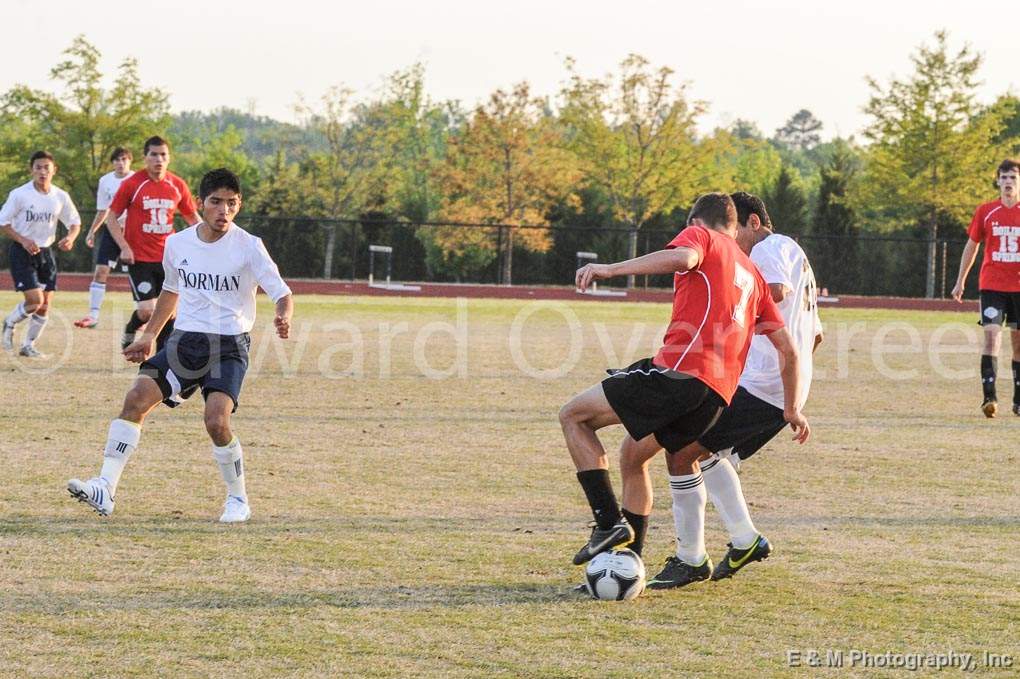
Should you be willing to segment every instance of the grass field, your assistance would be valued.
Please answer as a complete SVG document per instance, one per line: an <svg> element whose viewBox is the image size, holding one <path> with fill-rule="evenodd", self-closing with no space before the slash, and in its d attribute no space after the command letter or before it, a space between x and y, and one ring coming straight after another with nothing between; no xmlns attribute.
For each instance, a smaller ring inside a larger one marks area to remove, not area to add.
<svg viewBox="0 0 1020 679"><path fill-rule="evenodd" d="M246 450L253 521L228 528L217 523L223 493L197 403L153 412L120 486L115 515L102 520L63 490L68 477L96 474L108 425L135 371L117 357L114 318L128 314L128 297L115 294L99 330L70 332L57 315L39 345L54 358L32 363L3 354L0 363L0 677L114 676L509 676L870 676L875 670L850 665L850 653L974 653L978 674L1015 676L1020 666L1020 555L1013 541L1020 530L1020 419L1007 413L990 422L979 415L976 328L970 315L873 311L824 310L828 338L816 355L820 373L807 410L816 435L805 448L791 444L786 433L740 475L757 525L777 546L773 558L721 583L705 583L620 604L581 600L568 591L581 577L569 559L587 536L588 511L559 432L556 411L570 396L600 378L603 367L624 365L653 351L668 317L665 305L322 297L298 298L294 338L283 343L269 336L270 308L263 301L253 341L253 369L233 425ZM664 464L655 463L656 504L645 557L653 574L673 548ZM844 669L790 668L787 652L845 650ZM58 294L56 307L69 321L85 308L85 294ZM707 539L714 559L725 551L726 538L710 506ZM1012 669L987 668L984 652L1012 655ZM1008 359L1000 366L1000 400L1009 404ZM622 429L605 433L607 448L618 446ZM0 293L3 314L17 301L14 294Z"/></svg>

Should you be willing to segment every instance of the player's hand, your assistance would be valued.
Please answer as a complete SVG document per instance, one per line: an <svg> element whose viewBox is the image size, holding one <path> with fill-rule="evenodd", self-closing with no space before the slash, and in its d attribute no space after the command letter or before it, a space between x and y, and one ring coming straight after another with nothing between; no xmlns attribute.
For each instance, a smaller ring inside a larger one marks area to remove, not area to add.
<svg viewBox="0 0 1020 679"><path fill-rule="evenodd" d="M94 232L87 234L85 239L85 243L88 248L93 248L95 243L95 237Z"/></svg>
<svg viewBox="0 0 1020 679"><path fill-rule="evenodd" d="M123 351L126 360L133 363L141 363L153 354L155 340L144 335L126 347Z"/></svg>
<svg viewBox="0 0 1020 679"><path fill-rule="evenodd" d="M958 302L962 302L963 288L964 288L963 284L958 283L953 289L951 293L951 298Z"/></svg>
<svg viewBox="0 0 1020 679"><path fill-rule="evenodd" d="M74 240L67 236L65 236L58 242L57 246L60 250L65 252L69 251L73 248Z"/></svg>
<svg viewBox="0 0 1020 679"><path fill-rule="evenodd" d="M125 244L120 253L119 260L125 264L129 265L134 263L134 255L132 250L129 246Z"/></svg>
<svg viewBox="0 0 1020 679"><path fill-rule="evenodd" d="M33 240L26 238L22 238L20 242L22 246L29 254L33 256L39 253L40 249L38 245Z"/></svg>
<svg viewBox="0 0 1020 679"><path fill-rule="evenodd" d="M290 323L290 316L278 315L274 319L274 324L278 337L282 339L286 339L289 337Z"/></svg>
<svg viewBox="0 0 1020 679"><path fill-rule="evenodd" d="M809 439L810 433L810 427L808 421L799 410L791 412L789 411L784 411L784 419L788 422L795 433L793 440L803 444Z"/></svg>
<svg viewBox="0 0 1020 679"><path fill-rule="evenodd" d="M577 270L575 277L575 286L578 291L585 292L593 281L604 279L612 277L610 265L606 264L590 263Z"/></svg>

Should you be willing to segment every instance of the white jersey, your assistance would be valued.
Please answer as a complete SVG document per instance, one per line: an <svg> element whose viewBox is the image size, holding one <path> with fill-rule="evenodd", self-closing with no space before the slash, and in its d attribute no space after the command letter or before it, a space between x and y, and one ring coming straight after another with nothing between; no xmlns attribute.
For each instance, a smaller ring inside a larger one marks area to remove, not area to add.
<svg viewBox="0 0 1020 679"><path fill-rule="evenodd" d="M70 197L64 190L52 185L48 193L40 193L31 181L25 184L12 190L0 211L0 225L11 225L15 232L34 241L38 247L48 247L55 241L58 220L68 227L81 224L81 219Z"/></svg>
<svg viewBox="0 0 1020 679"><path fill-rule="evenodd" d="M817 288L813 271L803 250L791 237L774 233L752 247L750 256L768 284L783 284L791 291L778 306L784 321L791 334L799 356L800 389L795 403L802 408L807 399L813 372L813 352L815 337L822 333L822 325L817 313ZM755 335L752 340L743 372L738 383L751 394L779 408L784 408L784 391L781 377L778 353L768 338L762 335Z"/></svg>
<svg viewBox="0 0 1020 679"><path fill-rule="evenodd" d="M134 173L130 171L122 177L117 177L115 172L108 173L100 178L97 190L96 203L96 207L97 211L105 210L109 209L113 199L121 183Z"/></svg>
<svg viewBox="0 0 1020 679"><path fill-rule="evenodd" d="M198 224L171 235L166 240L163 258L165 277L162 289L179 295L175 330L227 335L235 335L249 332L254 325L257 287L261 286L274 302L291 293L261 240L233 223L225 235L213 243L203 242L198 236Z"/></svg>

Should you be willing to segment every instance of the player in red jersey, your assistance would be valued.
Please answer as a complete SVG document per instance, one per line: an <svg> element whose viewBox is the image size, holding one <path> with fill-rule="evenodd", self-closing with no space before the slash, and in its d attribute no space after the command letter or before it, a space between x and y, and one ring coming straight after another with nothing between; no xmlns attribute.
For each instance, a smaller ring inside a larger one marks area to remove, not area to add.
<svg viewBox="0 0 1020 679"><path fill-rule="evenodd" d="M798 386L796 348L760 272L736 244L737 213L732 199L727 194L709 193L698 198L688 217L688 226L663 250L615 264L590 264L576 271L576 286L583 291L595 280L628 275L675 273L672 317L661 349L654 358L642 359L576 396L560 410L559 417L568 448L596 522L588 543L574 556L574 564L582 564L599 553L630 543L635 531L621 510L610 484L607 455L595 431L611 424L622 423L631 437L638 441L651 434L670 455L678 452L710 428L735 392L753 332L766 333L784 358L783 385L794 395ZM809 434L808 423L795 407L783 413L803 441Z"/></svg>
<svg viewBox="0 0 1020 679"><path fill-rule="evenodd" d="M1006 159L997 167L997 181L1000 191L1000 199L978 206L968 230L969 239L962 254L957 281L951 296L958 302L962 301L966 278L976 258L979 246L984 243L985 253L980 270L979 283L981 316L979 323L984 327L984 340L981 359L981 373L983 392L982 412L989 418L995 417L997 411L996 380L996 364L1001 343L1001 327L1004 323L1011 328L1013 392L1013 414L1020 416L1020 160Z"/></svg>
<svg viewBox="0 0 1020 679"><path fill-rule="evenodd" d="M156 301L162 289L164 274L162 263L165 239L174 232L173 224L175 211L179 209L186 222L191 226L199 222L195 203L186 182L168 171L170 152L169 143L158 135L146 140L143 151L145 170L134 174L122 182L110 205L112 217L107 224L110 234L121 249L120 260L128 265L129 278L137 308L126 326L122 343L125 347L134 341L136 331L151 318ZM164 330L161 340L165 340L172 330L172 320ZM122 231L118 221L125 212L126 216Z"/></svg>

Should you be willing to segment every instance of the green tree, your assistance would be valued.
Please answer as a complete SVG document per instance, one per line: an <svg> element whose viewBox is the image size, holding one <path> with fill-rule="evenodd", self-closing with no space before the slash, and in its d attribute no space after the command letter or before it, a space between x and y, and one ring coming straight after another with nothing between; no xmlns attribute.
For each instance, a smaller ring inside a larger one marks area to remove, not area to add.
<svg viewBox="0 0 1020 679"><path fill-rule="evenodd" d="M169 122L167 94L158 89L141 86L136 59L129 58L122 61L112 87L104 89L100 50L79 35L63 53L66 58L51 70L50 77L60 85L60 94L54 94L17 85L0 97L0 122L4 127L28 124L34 128L33 133L19 137L22 143L8 148L26 164L29 150L24 143L46 147L57 157L62 180L58 180L80 204L89 204L94 198L99 177L108 171L108 157L116 146L134 147L140 153L139 146L147 136L164 133Z"/></svg>
<svg viewBox="0 0 1020 679"><path fill-rule="evenodd" d="M777 129L775 138L777 142L784 146L800 151L806 151L818 145L821 141L820 131L823 127L823 123L818 120L808 109L801 109L790 118L781 128Z"/></svg>
<svg viewBox="0 0 1020 679"><path fill-rule="evenodd" d="M655 214L669 212L677 207L691 204L697 195L716 180L715 156L719 150L709 143L697 143L696 123L705 110L704 102L688 100L685 83L674 82L674 72L666 66L654 70L645 58L632 54L621 63L619 74L601 79L585 79L576 72L573 60L566 61L571 80L562 92L563 104L560 116L568 131L570 146L582 164L583 185L597 188L611 200L615 217L632 229L629 245L629 256L636 256L638 230ZM631 275L627 286L632 287L635 279Z"/></svg>
<svg viewBox="0 0 1020 679"><path fill-rule="evenodd" d="M820 283L844 291L862 291L862 275L868 275L861 267L858 237L860 233L859 224L855 213L848 201L849 188L859 165L858 161L850 147L845 143L835 150L830 159L820 170L819 195L811 220L811 234L818 237L812 240L809 255Z"/></svg>
<svg viewBox="0 0 1020 679"><path fill-rule="evenodd" d="M947 217L964 224L975 205L989 193L989 177L1006 149L997 140L1005 123L1003 109L982 107L976 100L977 76L982 57L966 45L956 53L951 53L946 32L938 31L933 46L922 45L911 58L915 70L909 78L892 80L885 88L872 78L867 79L873 94L864 110L872 119L865 131L866 138L871 142L863 175L852 202L871 221L888 224L927 223L929 236L926 294L932 298L935 289L936 243L940 219Z"/></svg>
<svg viewBox="0 0 1020 679"><path fill-rule="evenodd" d="M808 201L799 176L795 169L784 165L781 169L774 184L762 194L761 198L765 201L770 217L778 231L793 236L804 235L808 230Z"/></svg>

